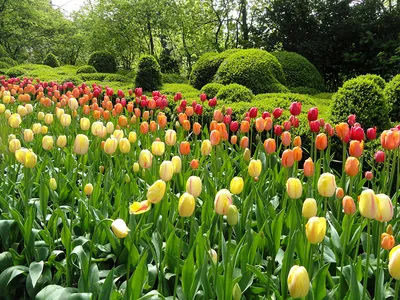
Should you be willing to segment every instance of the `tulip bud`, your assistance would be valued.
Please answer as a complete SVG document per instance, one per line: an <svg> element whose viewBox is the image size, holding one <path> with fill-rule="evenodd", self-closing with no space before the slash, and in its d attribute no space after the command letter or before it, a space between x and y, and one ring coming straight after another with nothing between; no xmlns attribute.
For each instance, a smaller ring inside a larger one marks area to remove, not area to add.
<svg viewBox="0 0 400 300"><path fill-rule="evenodd" d="M213 249L210 249L209 253L211 257L212 262L215 264L219 263L218 262L218 256L217 252Z"/></svg>
<svg viewBox="0 0 400 300"><path fill-rule="evenodd" d="M206 139L205 141L204 139L201 145L201 153L203 156L207 156L211 153L212 147L211 141Z"/></svg>
<svg viewBox="0 0 400 300"><path fill-rule="evenodd" d="M47 134L48 132L48 127L46 126L42 126L41 129L41 134Z"/></svg>
<svg viewBox="0 0 400 300"><path fill-rule="evenodd" d="M81 130L85 131L88 130L89 130L90 126L90 120L87 118L81 118L80 121L80 126Z"/></svg>
<svg viewBox="0 0 400 300"><path fill-rule="evenodd" d="M60 122L62 126L67 127L71 124L71 115L67 114L62 114L60 118Z"/></svg>
<svg viewBox="0 0 400 300"><path fill-rule="evenodd" d="M137 214L141 214L150 210L151 206L151 203L147 200L145 200L141 202L135 202L129 206L129 213L137 215Z"/></svg>
<svg viewBox="0 0 400 300"><path fill-rule="evenodd" d="M381 247L386 250L390 250L394 247L395 243L395 239L394 239L393 235L386 233L382 233L381 238Z"/></svg>
<svg viewBox="0 0 400 300"><path fill-rule="evenodd" d="M344 192L343 188L339 187L336 189L336 198L338 199L342 199L344 196Z"/></svg>
<svg viewBox="0 0 400 300"><path fill-rule="evenodd" d="M258 177L261 173L262 169L262 165L261 160L251 160L248 167L248 174L252 177Z"/></svg>
<svg viewBox="0 0 400 300"><path fill-rule="evenodd" d="M176 143L177 138L176 133L174 130L170 129L166 131L165 136L165 143L169 146L174 146Z"/></svg>
<svg viewBox="0 0 400 300"><path fill-rule="evenodd" d="M32 126L33 135L34 134L39 134L41 133L41 129L42 125L39 123L34 123Z"/></svg>
<svg viewBox="0 0 400 300"><path fill-rule="evenodd" d="M358 174L359 170L359 160L356 158L351 156L347 158L345 165L345 171L348 176L355 176Z"/></svg>
<svg viewBox="0 0 400 300"><path fill-rule="evenodd" d="M90 196L92 194L93 190L93 185L90 183L89 183L85 185L84 188L84 193L86 196Z"/></svg>
<svg viewBox="0 0 400 300"><path fill-rule="evenodd" d="M294 298L302 298L308 295L310 283L309 276L306 269L302 266L294 265L289 271L287 283L288 283L288 288L290 295Z"/></svg>
<svg viewBox="0 0 400 300"><path fill-rule="evenodd" d="M297 199L301 197L302 193L302 184L300 180L296 178L289 178L287 181L286 185L286 189L289 197L292 199Z"/></svg>
<svg viewBox="0 0 400 300"><path fill-rule="evenodd" d="M317 204L315 199L311 198L307 198L303 203L302 211L302 215L307 219L311 219L309 218L314 217L317 215Z"/></svg>
<svg viewBox="0 0 400 300"><path fill-rule="evenodd" d="M51 190L55 191L57 188L57 182L55 178L51 178L49 181L49 185L50 189Z"/></svg>
<svg viewBox="0 0 400 300"><path fill-rule="evenodd" d="M67 140L65 135L62 135L58 136L56 143L57 145L57 147L62 148L64 148L66 146Z"/></svg>
<svg viewBox="0 0 400 300"><path fill-rule="evenodd" d="M335 177L333 174L329 173L322 173L318 181L318 190L321 196L327 197L331 197L335 194L336 188L336 184Z"/></svg>
<svg viewBox="0 0 400 300"><path fill-rule="evenodd" d="M87 136L83 134L78 134L75 139L74 145L73 152L80 155L83 155L87 153L89 146L89 141Z"/></svg>
<svg viewBox="0 0 400 300"><path fill-rule="evenodd" d="M244 149L243 157L244 161L249 162L251 158L251 151L247 148Z"/></svg>
<svg viewBox="0 0 400 300"><path fill-rule="evenodd" d="M152 165L152 155L149 150L145 149L141 151L139 155L139 164L141 168L146 169L150 169Z"/></svg>
<svg viewBox="0 0 400 300"><path fill-rule="evenodd" d="M18 114L12 114L8 119L8 123L10 127L14 128L18 128L20 125L22 121L21 118L22 117Z"/></svg>
<svg viewBox="0 0 400 300"><path fill-rule="evenodd" d="M396 280L400 280L400 245L398 245L391 250L389 254L389 263L388 267L390 275Z"/></svg>
<svg viewBox="0 0 400 300"><path fill-rule="evenodd" d="M373 179L373 175L372 171L366 171L365 174L365 178L370 181Z"/></svg>
<svg viewBox="0 0 400 300"><path fill-rule="evenodd" d="M230 185L230 192L237 195L241 193L244 187L244 183L243 178L239 177L235 177L231 180Z"/></svg>
<svg viewBox="0 0 400 300"><path fill-rule="evenodd" d="M15 138L9 141L9 151L13 153L15 153L17 150L21 149L21 144L19 140Z"/></svg>
<svg viewBox="0 0 400 300"><path fill-rule="evenodd" d="M384 194L380 194L376 195L377 206L377 210L375 218L377 221L384 222L388 222L392 220L393 216L393 207L391 199L386 195Z"/></svg>
<svg viewBox="0 0 400 300"><path fill-rule="evenodd" d="M140 166L139 165L136 161L133 165L132 169L134 173L140 172L139 171Z"/></svg>
<svg viewBox="0 0 400 300"><path fill-rule="evenodd" d="M170 181L171 180L174 173L174 166L172 162L170 161L163 161L160 166L159 174L161 179L166 182Z"/></svg>
<svg viewBox="0 0 400 300"><path fill-rule="evenodd" d="M164 196L166 189L166 184L165 182L161 180L157 180L152 186L150 186L148 190L146 195L148 201L155 204L161 201Z"/></svg>
<svg viewBox="0 0 400 300"><path fill-rule="evenodd" d="M314 175L314 173L315 169L314 164L310 156L304 163L304 174L306 177L310 177Z"/></svg>
<svg viewBox="0 0 400 300"><path fill-rule="evenodd" d="M355 214L356 210L356 206L354 201L352 197L348 196L345 196L342 200L342 204L344 211L344 213L348 215L352 215Z"/></svg>
<svg viewBox="0 0 400 300"><path fill-rule="evenodd" d="M176 174L180 173L182 168L182 162L180 157L178 156L173 156L171 160L173 165L173 172Z"/></svg>
<svg viewBox="0 0 400 300"><path fill-rule="evenodd" d="M220 215L225 215L228 213L228 209L231 204L232 206L232 199L231 194L228 189L223 189L219 191L218 191L215 197L214 206L215 212Z"/></svg>
<svg viewBox="0 0 400 300"><path fill-rule="evenodd" d="M391 234L389 235L393 235L393 226L390 224L389 224L386 229L386 233Z"/></svg>
<svg viewBox="0 0 400 300"><path fill-rule="evenodd" d="M182 194L179 199L178 208L179 215L182 217L190 217L193 213L195 209L195 200L193 196L193 195L190 194L186 192Z"/></svg>
<svg viewBox="0 0 400 300"><path fill-rule="evenodd" d="M194 197L196 198L199 196L200 196L202 189L202 182L200 178L201 177L194 176L190 176L187 181L186 184L186 191Z"/></svg>
<svg viewBox="0 0 400 300"><path fill-rule="evenodd" d="M239 215L237 208L235 205L231 205L228 207L227 218L227 222L230 226L234 226L238 223Z"/></svg>
<svg viewBox="0 0 400 300"><path fill-rule="evenodd" d="M385 152L381 151L378 151L376 152L374 157L376 162L379 163L383 163L385 160Z"/></svg>
<svg viewBox="0 0 400 300"><path fill-rule="evenodd" d="M293 166L294 162L294 155L293 150L290 149L286 149L282 154L282 166L285 167L289 168Z"/></svg>
<svg viewBox="0 0 400 300"><path fill-rule="evenodd" d="M51 136L44 136L42 139L42 146L44 150L51 150L53 147L53 137Z"/></svg>
<svg viewBox="0 0 400 300"><path fill-rule="evenodd" d="M233 288L232 297L233 300L240 300L242 297L242 293L240 287L238 283L236 283Z"/></svg>
<svg viewBox="0 0 400 300"><path fill-rule="evenodd" d="M131 131L128 136L128 138L129 142L133 144L134 143L135 143L137 139L137 135L135 131Z"/></svg>
<svg viewBox="0 0 400 300"><path fill-rule="evenodd" d="M119 238L125 238L128 234L130 230L127 226L124 220L120 219L117 219L112 222L111 227L114 234Z"/></svg>
<svg viewBox="0 0 400 300"><path fill-rule="evenodd" d="M119 148L121 152L122 153L128 153L130 150L130 146L131 148L129 140L127 138L123 138L119 141L118 146L119 144Z"/></svg>
<svg viewBox="0 0 400 300"><path fill-rule="evenodd" d="M275 139L269 138L264 141L264 148L267 154L271 154L275 152L276 150L276 144Z"/></svg>
<svg viewBox="0 0 400 300"><path fill-rule="evenodd" d="M322 242L325 236L326 230L326 220L324 217L318 218L320 217L313 217L308 220L308 221L306 225L306 236L308 240L311 244L316 244Z"/></svg>
<svg viewBox="0 0 400 300"><path fill-rule="evenodd" d="M377 201L376 196L373 190L369 189L363 191L362 192L359 199L359 207L360 213L363 217L371 219L375 219L375 218L377 214L377 207L378 205Z"/></svg>
<svg viewBox="0 0 400 300"><path fill-rule="evenodd" d="M194 170L198 169L199 165L199 161L196 159L192 159L194 160L191 160L190 164L190 168Z"/></svg>

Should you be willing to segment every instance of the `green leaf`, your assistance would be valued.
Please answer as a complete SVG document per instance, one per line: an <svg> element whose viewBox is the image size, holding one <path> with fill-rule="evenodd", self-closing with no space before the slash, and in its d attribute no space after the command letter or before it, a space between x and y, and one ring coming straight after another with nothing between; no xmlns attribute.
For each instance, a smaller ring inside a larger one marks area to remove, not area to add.
<svg viewBox="0 0 400 300"><path fill-rule="evenodd" d="M37 282L41 275L43 271L44 263L45 262L42 261L38 262L32 262L29 267L29 276L31 279L33 288L35 288Z"/></svg>
<svg viewBox="0 0 400 300"><path fill-rule="evenodd" d="M312 281L313 292L315 300L323 300L326 295L326 277L330 264L326 264L318 270Z"/></svg>
<svg viewBox="0 0 400 300"><path fill-rule="evenodd" d="M22 274L28 273L29 271L28 267L19 265L17 266L13 266L8 268L0 274L0 291L5 291L10 282L19 275Z"/></svg>
<svg viewBox="0 0 400 300"><path fill-rule="evenodd" d="M183 294L184 292L186 298L189 299L190 292L192 284L194 283L195 273L195 267L193 255L193 251L190 251L188 256L184 264L182 271L182 286Z"/></svg>
<svg viewBox="0 0 400 300"><path fill-rule="evenodd" d="M114 273L114 267L108 274L106 279L104 283L101 288L101 292L99 296L99 299L110 299L113 289L114 283L113 285Z"/></svg>

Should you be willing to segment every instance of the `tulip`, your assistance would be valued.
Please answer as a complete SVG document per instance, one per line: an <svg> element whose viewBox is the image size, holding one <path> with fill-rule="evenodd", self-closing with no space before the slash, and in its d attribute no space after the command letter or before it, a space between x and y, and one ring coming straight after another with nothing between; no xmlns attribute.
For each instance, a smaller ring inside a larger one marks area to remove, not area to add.
<svg viewBox="0 0 400 300"><path fill-rule="evenodd" d="M212 130L210 134L210 138L211 144L212 146L217 145L219 144L221 140L220 133L218 130Z"/></svg>
<svg viewBox="0 0 400 300"><path fill-rule="evenodd" d="M295 147L301 147L302 143L301 138L300 136L296 136L294 139L293 144Z"/></svg>
<svg viewBox="0 0 400 300"><path fill-rule="evenodd" d="M230 123L230 131L235 132L237 131L239 127L239 123L236 121L234 121Z"/></svg>
<svg viewBox="0 0 400 300"><path fill-rule="evenodd" d="M10 127L14 128L18 128L20 126L21 122L22 122L21 117L20 115L15 113L16 114L12 114L8 119L8 123Z"/></svg>
<svg viewBox="0 0 400 300"><path fill-rule="evenodd" d="M342 199L344 196L344 192L343 188L339 187L336 189L336 198L338 199Z"/></svg>
<svg viewBox="0 0 400 300"><path fill-rule="evenodd" d="M400 143L400 131L398 130L386 130L382 132L380 139L382 147L386 150L393 150L398 147L399 147Z"/></svg>
<svg viewBox="0 0 400 300"><path fill-rule="evenodd" d="M302 184L300 180L296 178L289 178L287 181L286 185L286 189L289 197L292 199L297 199L301 197L302 195Z"/></svg>
<svg viewBox="0 0 400 300"><path fill-rule="evenodd" d="M290 145L291 141L291 136L289 132L287 131L286 131L282 133L281 138L283 146L287 147L288 146Z"/></svg>
<svg viewBox="0 0 400 300"><path fill-rule="evenodd" d="M108 154L112 155L117 149L118 145L118 140L116 138L112 137L111 137L107 139L104 145L104 151Z"/></svg>
<svg viewBox="0 0 400 300"><path fill-rule="evenodd" d="M249 131L250 125L248 121L242 121L241 125L240 126L240 132L243 133L248 133Z"/></svg>
<svg viewBox="0 0 400 300"><path fill-rule="evenodd" d="M376 134L377 128L375 127L371 128L368 128L367 131L367 138L370 140L374 140L376 138Z"/></svg>
<svg viewBox="0 0 400 300"><path fill-rule="evenodd" d="M133 172L135 173L139 172L139 168L140 168L139 164L136 162L135 162L132 167Z"/></svg>
<svg viewBox="0 0 400 300"><path fill-rule="evenodd" d="M77 100L75 98L72 98L68 99L68 105L71 110L77 110L79 105Z"/></svg>
<svg viewBox="0 0 400 300"><path fill-rule="evenodd" d="M308 121L316 121L318 118L318 108L314 107L312 108L310 108L308 112Z"/></svg>
<svg viewBox="0 0 400 300"><path fill-rule="evenodd" d="M306 225L306 236L308 240L311 244L317 244L323 241L325 236L326 230L326 220L324 217L318 218L320 217L313 217L308 220L308 221Z"/></svg>
<svg viewBox="0 0 400 300"><path fill-rule="evenodd" d="M186 184L186 191L194 197L196 198L200 196L202 189L202 182L199 176L190 176L187 181Z"/></svg>
<svg viewBox="0 0 400 300"><path fill-rule="evenodd" d="M261 160L251 160L248 167L248 174L252 177L258 177L261 173L262 169L262 165Z"/></svg>
<svg viewBox="0 0 400 300"><path fill-rule="evenodd" d="M345 196L342 200L342 204L344 211L344 213L348 215L352 215L355 214L356 210L356 206L354 201L352 197L348 196Z"/></svg>
<svg viewBox="0 0 400 300"><path fill-rule="evenodd" d="M6 108L4 104L0 103L0 114L3 114L4 113Z"/></svg>
<svg viewBox="0 0 400 300"><path fill-rule="evenodd" d="M350 126L353 126L355 124L356 120L356 115L354 114L350 115L348 117L348 122Z"/></svg>
<svg viewBox="0 0 400 300"><path fill-rule="evenodd" d="M19 140L15 138L9 141L9 151L13 153L15 153L17 150L21 149L21 144Z"/></svg>
<svg viewBox="0 0 400 300"><path fill-rule="evenodd" d="M309 122L309 124L311 132L318 133L320 130L320 122L318 121L313 121Z"/></svg>
<svg viewBox="0 0 400 300"><path fill-rule="evenodd" d="M41 134L47 134L48 131L48 127L46 126L42 126L41 129Z"/></svg>
<svg viewBox="0 0 400 300"><path fill-rule="evenodd" d="M160 166L159 174L161 179L166 182L170 181L171 180L174 173L174 166L172 162L173 161L163 161Z"/></svg>
<svg viewBox="0 0 400 300"><path fill-rule="evenodd" d="M232 205L232 199L231 194L228 189L223 189L219 191L218 191L215 197L214 206L215 212L218 214L223 215L227 215L229 206Z"/></svg>
<svg viewBox="0 0 400 300"><path fill-rule="evenodd" d="M90 196L92 194L93 190L93 185L90 183L89 183L84 186L84 190L83 191L86 196Z"/></svg>
<svg viewBox="0 0 400 300"><path fill-rule="evenodd" d="M59 136L58 137L56 142L57 146L57 147L62 148L64 148L66 146L67 142L66 136L65 135L61 135Z"/></svg>
<svg viewBox="0 0 400 300"><path fill-rule="evenodd" d="M49 136L44 136L42 139L42 146L44 150L51 150L53 147L53 142L54 144L53 137Z"/></svg>
<svg viewBox="0 0 400 300"><path fill-rule="evenodd" d="M362 155L364 148L364 141L358 142L360 141L355 140L351 140L350 143L349 152L351 156L358 158Z"/></svg>
<svg viewBox="0 0 400 300"><path fill-rule="evenodd" d="M365 174L365 178L370 181L373 179L373 173L370 171L366 171Z"/></svg>
<svg viewBox="0 0 400 300"><path fill-rule="evenodd" d="M73 152L80 155L83 155L87 153L89 146L89 141L87 136L83 134L78 134L75 139L74 144Z"/></svg>
<svg viewBox="0 0 400 300"><path fill-rule="evenodd" d="M249 162L250 162L251 156L251 152L247 147L245 150L244 148L243 157L244 161Z"/></svg>
<svg viewBox="0 0 400 300"><path fill-rule="evenodd" d="M267 154L271 154L275 152L276 150L276 144L275 139L269 138L264 141L264 148Z"/></svg>
<svg viewBox="0 0 400 300"><path fill-rule="evenodd" d="M114 234L119 238L125 238L128 234L130 230L127 226L124 220L120 219L117 219L112 222L111 227Z"/></svg>
<svg viewBox="0 0 400 300"><path fill-rule="evenodd" d="M196 159L192 159L190 163L190 168L194 170L198 169L199 165L199 161Z"/></svg>
<svg viewBox="0 0 400 300"><path fill-rule="evenodd" d="M102 122L97 121L93 123L92 123L91 127L91 131L93 135L97 136L101 136L103 131L104 126Z"/></svg>
<svg viewBox="0 0 400 300"><path fill-rule="evenodd" d="M26 154L28 153L28 149L24 148L20 148L15 150L15 157L18 162L22 164L24 164L26 160Z"/></svg>
<svg viewBox="0 0 400 300"><path fill-rule="evenodd" d="M395 241L394 236L385 232L386 233L382 233L381 238L381 247L386 250L390 250L394 247L395 243Z"/></svg>
<svg viewBox="0 0 400 300"><path fill-rule="evenodd" d="M248 148L249 144L249 138L247 136L243 136L241 140L240 141L240 146L243 150L244 149Z"/></svg>
<svg viewBox="0 0 400 300"><path fill-rule="evenodd" d="M131 150L130 149L131 146L129 140L127 138L123 138L119 141L118 146L119 144L119 148L121 152L122 153L127 153Z"/></svg>
<svg viewBox="0 0 400 300"><path fill-rule="evenodd" d="M37 163L37 157L35 153L32 151L30 150L26 153L25 158L24 167L29 168L31 169L35 167Z"/></svg>
<svg viewBox="0 0 400 300"><path fill-rule="evenodd" d="M51 178L49 181L49 184L50 190L55 191L57 188L57 182L55 178Z"/></svg>
<svg viewBox="0 0 400 300"><path fill-rule="evenodd" d="M377 206L377 210L375 218L377 221L384 222L388 222L392 220L393 216L393 207L391 199L386 195L384 194L377 194L376 197Z"/></svg>
<svg viewBox="0 0 400 300"><path fill-rule="evenodd" d="M67 127L71 124L71 115L67 114L62 114L60 118L60 122L62 126Z"/></svg>
<svg viewBox="0 0 400 300"><path fill-rule="evenodd" d="M150 210L151 206L151 203L147 200L145 200L141 202L133 202L129 207L129 213L137 215L137 214L141 214Z"/></svg>
<svg viewBox="0 0 400 300"><path fill-rule="evenodd" d="M374 156L376 162L379 163L383 163L385 160L385 152L379 150L379 151L376 152Z"/></svg>
<svg viewBox="0 0 400 300"><path fill-rule="evenodd" d="M190 194L186 192L180 196L178 204L178 211L180 216L183 217L190 217L193 213L195 209L195 198Z"/></svg>
<svg viewBox="0 0 400 300"><path fill-rule="evenodd" d="M400 280L400 245L398 245L391 250L389 254L389 266L388 264L389 274L396 280Z"/></svg>
<svg viewBox="0 0 400 300"><path fill-rule="evenodd" d="M234 226L237 225L239 217L239 214L236 206L235 205L231 205L228 207L227 218L227 222L230 226Z"/></svg>
<svg viewBox="0 0 400 300"><path fill-rule="evenodd" d="M306 269L302 266L294 265L289 271L287 283L288 283L288 288L290 295L294 298L302 298L308 295L310 283L309 276Z"/></svg>
<svg viewBox="0 0 400 300"><path fill-rule="evenodd" d="M207 156L211 153L212 147L211 141L206 139L205 141L204 139L201 145L201 153L203 156Z"/></svg>
<svg viewBox="0 0 400 300"><path fill-rule="evenodd" d="M85 131L88 130L89 130L90 126L90 120L87 118L81 118L80 121L80 126L81 130Z"/></svg>
<svg viewBox="0 0 400 300"><path fill-rule="evenodd" d="M197 122L196 121L193 125L193 132L195 135L199 135L201 132L201 125Z"/></svg>
<svg viewBox="0 0 400 300"><path fill-rule="evenodd" d="M317 214L317 204L315 199L311 198L307 198L303 203L302 210L302 214L306 219L310 219L311 217L315 217Z"/></svg>
<svg viewBox="0 0 400 300"><path fill-rule="evenodd" d="M360 213L363 217L371 219L375 219L377 215L377 208L378 204L377 202L377 198L373 190L369 189L363 191L362 192L359 199L359 207Z"/></svg>
<svg viewBox="0 0 400 300"><path fill-rule="evenodd" d="M173 165L173 172L176 174L180 173L182 168L182 162L180 157L178 156L173 156L171 160L171 161Z"/></svg>
<svg viewBox="0 0 400 300"><path fill-rule="evenodd" d="M152 155L150 151L146 149L145 149L141 151L139 155L139 164L141 168L146 169L150 169L152 165Z"/></svg>
<svg viewBox="0 0 400 300"><path fill-rule="evenodd" d="M233 177L230 183L230 192L237 195L241 193L244 187L244 182L243 178L239 177Z"/></svg>
<svg viewBox="0 0 400 300"><path fill-rule="evenodd" d="M157 180L152 186L150 186L147 192L146 196L148 201L155 204L161 201L164 196L166 189L166 184L165 182L161 180Z"/></svg>
<svg viewBox="0 0 400 300"><path fill-rule="evenodd" d="M230 142L231 142L232 145L236 145L237 143L237 136L236 135L232 135L231 138Z"/></svg>
<svg viewBox="0 0 400 300"><path fill-rule="evenodd" d="M275 108L273 111L273 115L275 119L279 118L282 114L284 110L278 107L279 108Z"/></svg>
<svg viewBox="0 0 400 300"><path fill-rule="evenodd" d="M301 102L292 102L289 109L291 114L294 116L296 116L300 114L302 106Z"/></svg>
<svg viewBox="0 0 400 300"><path fill-rule="evenodd" d="M133 144L134 143L137 141L137 135L135 131L131 131L128 136L128 138L129 142Z"/></svg>
<svg viewBox="0 0 400 300"><path fill-rule="evenodd" d="M280 136L281 135L283 130L282 128L283 127L279 125L275 125L274 128L274 132L276 136Z"/></svg>
<svg viewBox="0 0 400 300"><path fill-rule="evenodd" d="M32 126L32 130L33 134L39 134L41 133L41 129L42 125L39 123L34 123Z"/></svg>
<svg viewBox="0 0 400 300"><path fill-rule="evenodd" d="M22 117L26 116L28 113L27 109L24 106L20 105L17 108L17 113Z"/></svg>
<svg viewBox="0 0 400 300"><path fill-rule="evenodd" d="M65 112L64 109L58 108L57 106L56 111L56 115L58 119L60 119L62 114L66 113ZM53 115L49 114L49 117L51 117L51 123L53 120ZM45 121L46 123L46 118L47 114L45 117ZM48 125L50 125L49 123Z"/></svg>
<svg viewBox="0 0 400 300"><path fill-rule="evenodd" d="M293 148L293 155L294 161L298 162L301 161L302 157L302 151L301 147L297 147L297 146Z"/></svg>
<svg viewBox="0 0 400 300"><path fill-rule="evenodd" d="M47 114L44 116L44 120L45 124L50 125L52 124L53 120L53 115L51 114ZM40 121L40 118L39 119Z"/></svg>
<svg viewBox="0 0 400 300"><path fill-rule="evenodd" d="M265 120L262 118L257 118L255 122L255 127L257 132L263 132L265 128Z"/></svg>
<svg viewBox="0 0 400 300"><path fill-rule="evenodd" d="M321 133L317 135L315 143L317 149L320 150L325 150L327 147L328 142L327 137L325 133Z"/></svg>
<svg viewBox="0 0 400 300"><path fill-rule="evenodd" d="M294 155L293 150L290 149L286 149L282 154L282 166L285 167L289 168L293 166L294 162Z"/></svg>
<svg viewBox="0 0 400 300"><path fill-rule="evenodd" d="M360 141L360 142L364 140L364 132L363 128L359 127L352 127L350 131L350 136L352 140L356 140Z"/></svg>
<svg viewBox="0 0 400 300"><path fill-rule="evenodd" d="M306 177L310 177L314 175L315 167L313 162L310 156L304 163L304 167L303 165L304 170L304 174Z"/></svg>
<svg viewBox="0 0 400 300"><path fill-rule="evenodd" d="M345 141L349 135L350 130L348 124L346 123L341 123L335 126L335 127L337 135L342 141Z"/></svg>
<svg viewBox="0 0 400 300"><path fill-rule="evenodd" d="M345 171L348 176L355 176L358 174L359 170L359 160L356 158L351 156L349 157L348 157L345 163Z"/></svg>
<svg viewBox="0 0 400 300"><path fill-rule="evenodd" d="M232 300L240 300L242 297L242 292L238 283L236 283L233 288L232 295Z"/></svg>
<svg viewBox="0 0 400 300"><path fill-rule="evenodd" d="M183 155L188 155L190 152L190 143L186 141L182 141L184 142L181 142L179 149L180 154Z"/></svg>
<svg viewBox="0 0 400 300"><path fill-rule="evenodd" d="M335 194L336 188L335 176L333 174L329 173L322 173L318 181L318 190L321 196L327 197L331 197Z"/></svg>

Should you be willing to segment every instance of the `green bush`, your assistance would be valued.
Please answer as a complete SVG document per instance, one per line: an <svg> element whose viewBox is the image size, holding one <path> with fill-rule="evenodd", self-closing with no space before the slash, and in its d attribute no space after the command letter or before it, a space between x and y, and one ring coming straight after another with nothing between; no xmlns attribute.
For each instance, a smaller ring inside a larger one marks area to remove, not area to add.
<svg viewBox="0 0 400 300"><path fill-rule="evenodd" d="M130 80L127 77L119 74L110 74L106 76L103 81L110 82L127 82Z"/></svg>
<svg viewBox="0 0 400 300"><path fill-rule="evenodd" d="M8 57L8 54L6 50L3 45L0 44L0 57L2 58L4 57Z"/></svg>
<svg viewBox="0 0 400 300"><path fill-rule="evenodd" d="M249 89L242 85L234 83L235 84L230 84L226 86L223 86L219 91L216 96L218 100L222 100L226 103L241 102L251 102L254 96L252 92Z"/></svg>
<svg viewBox="0 0 400 300"><path fill-rule="evenodd" d="M17 66L18 64L18 62L9 57L0 57L0 62L6 63L7 64L11 67Z"/></svg>
<svg viewBox="0 0 400 300"><path fill-rule="evenodd" d="M294 52L289 52L283 51L281 52L274 52L272 53L278 60L281 65L286 78L286 82L289 89L297 92L302 90L295 90L292 88L309 88L318 91L324 91L324 81L322 77L314 65L301 55Z"/></svg>
<svg viewBox="0 0 400 300"><path fill-rule="evenodd" d="M151 91L156 90L160 88L162 84L162 76L160 67L156 59L151 55L143 55L139 60L138 67L136 75L135 83L136 87L142 87L146 91Z"/></svg>
<svg viewBox="0 0 400 300"><path fill-rule="evenodd" d="M11 66L5 62L0 61L0 69L9 69Z"/></svg>
<svg viewBox="0 0 400 300"><path fill-rule="evenodd" d="M117 64L114 55L107 51L97 51L93 53L92 53L87 64L93 66L98 72L107 73L115 73L117 69Z"/></svg>
<svg viewBox="0 0 400 300"><path fill-rule="evenodd" d="M76 70L76 74L87 73L97 73L97 71L94 66L89 65L86 65L79 67L77 71Z"/></svg>
<svg viewBox="0 0 400 300"><path fill-rule="evenodd" d="M210 99L216 96L222 87L224 87L225 86L219 83L208 83L202 87L201 92L202 93L206 94L208 99Z"/></svg>
<svg viewBox="0 0 400 300"><path fill-rule="evenodd" d="M303 94L313 95L321 93L320 92L320 91L316 89L308 87L300 86L302 87L290 87L290 92L294 93Z"/></svg>
<svg viewBox="0 0 400 300"><path fill-rule="evenodd" d="M361 75L357 77L359 78L371 80L376 84L382 89L384 89L386 85L386 81L380 76L375 74L364 74L366 75Z"/></svg>
<svg viewBox="0 0 400 300"><path fill-rule="evenodd" d="M400 121L400 74L396 76L387 84L384 90L384 95L390 106L390 116L393 122L394 121Z"/></svg>
<svg viewBox="0 0 400 300"><path fill-rule="evenodd" d="M47 65L53 68L59 67L60 65L60 64L57 57L52 53L51 52L47 54L44 59L43 62L44 65Z"/></svg>
<svg viewBox="0 0 400 300"><path fill-rule="evenodd" d="M6 75L11 78L12 77L20 77L26 74L27 72L27 70L21 67L11 67L13 68L9 68L6 72Z"/></svg>
<svg viewBox="0 0 400 300"><path fill-rule="evenodd" d="M164 74L163 72L162 76L162 80L163 84L168 83L188 83L188 80L184 77L179 74Z"/></svg>
<svg viewBox="0 0 400 300"><path fill-rule="evenodd" d="M104 81L105 77L110 74L102 73L83 73L78 76L84 81Z"/></svg>
<svg viewBox="0 0 400 300"><path fill-rule="evenodd" d="M281 86L276 84L285 84L285 77L280 64L276 57L267 52L267 51L255 49L247 49L245 50L241 50L228 57L220 66L215 76L215 81L224 84L238 83L247 87L255 94L268 92L281 91Z"/></svg>
<svg viewBox="0 0 400 300"><path fill-rule="evenodd" d="M347 120L348 115L356 113L357 121L365 128L376 126L381 130L386 129L390 124L388 116L389 110L389 105L383 94L382 89L373 81L362 76L351 79L345 82L341 88L333 96L332 119L334 123L342 122Z"/></svg>
<svg viewBox="0 0 400 300"><path fill-rule="evenodd" d="M63 78L62 77L61 84L64 84L66 82L72 82L75 86L76 84L76 86L81 84L82 82L81 78L77 76L67 76Z"/></svg>
<svg viewBox="0 0 400 300"><path fill-rule="evenodd" d="M239 51L239 49L231 49L225 51L221 53L217 53L213 52L206 53L200 57L193 67L190 76L190 82L195 88L200 89L205 85L212 82L213 78L222 62L233 54Z"/></svg>

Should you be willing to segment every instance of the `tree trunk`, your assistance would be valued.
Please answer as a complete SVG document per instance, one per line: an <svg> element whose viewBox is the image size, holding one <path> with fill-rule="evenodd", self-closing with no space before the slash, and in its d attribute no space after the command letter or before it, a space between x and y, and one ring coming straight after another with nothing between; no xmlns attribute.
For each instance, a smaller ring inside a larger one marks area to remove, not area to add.
<svg viewBox="0 0 400 300"><path fill-rule="evenodd" d="M241 0L241 7L242 21L242 25L243 43L244 48L247 48L249 43L249 31L247 21L247 0Z"/></svg>
<svg viewBox="0 0 400 300"><path fill-rule="evenodd" d="M147 21L147 25L149 37L150 43L150 54L153 55L154 55L154 42L153 38L151 24L150 25L150 20L148 17Z"/></svg>

